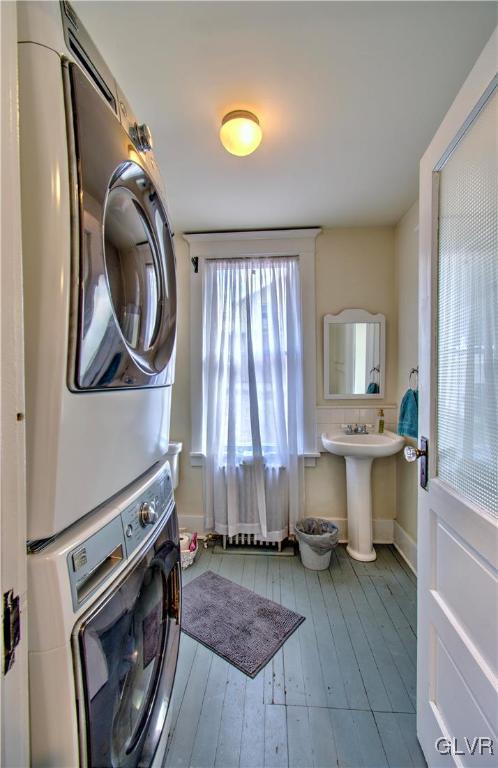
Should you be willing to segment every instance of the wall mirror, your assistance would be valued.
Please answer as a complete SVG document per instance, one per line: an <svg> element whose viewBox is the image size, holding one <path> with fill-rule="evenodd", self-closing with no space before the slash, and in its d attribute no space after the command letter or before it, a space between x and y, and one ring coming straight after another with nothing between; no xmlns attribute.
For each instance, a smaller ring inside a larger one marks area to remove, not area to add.
<svg viewBox="0 0 498 768"><path fill-rule="evenodd" d="M324 399L379 398L384 397L385 349L385 316L381 314L373 314L361 309L348 309L336 315L325 315L324 320Z"/></svg>

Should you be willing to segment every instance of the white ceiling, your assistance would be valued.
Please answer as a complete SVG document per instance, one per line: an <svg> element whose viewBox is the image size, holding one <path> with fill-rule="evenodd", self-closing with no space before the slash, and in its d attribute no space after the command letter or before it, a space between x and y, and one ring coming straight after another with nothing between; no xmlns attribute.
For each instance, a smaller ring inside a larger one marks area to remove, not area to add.
<svg viewBox="0 0 498 768"><path fill-rule="evenodd" d="M496 24L498 3L488 2L98 2L88 1L73 3L140 118L151 126L174 227L180 231L286 227L394 224L417 197L419 159ZM233 108L248 108L259 114L264 141L254 155L244 158L231 157L222 147L217 134L222 116Z"/></svg>

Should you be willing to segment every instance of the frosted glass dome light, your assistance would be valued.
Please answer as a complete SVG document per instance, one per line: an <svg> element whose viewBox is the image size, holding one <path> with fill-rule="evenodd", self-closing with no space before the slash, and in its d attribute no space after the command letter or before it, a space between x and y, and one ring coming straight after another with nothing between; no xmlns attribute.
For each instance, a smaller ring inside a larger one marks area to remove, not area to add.
<svg viewBox="0 0 498 768"><path fill-rule="evenodd" d="M245 110L236 110L226 114L223 119L220 131L220 140L226 150L230 153L237 156L247 156L256 150L260 143L262 138L262 131L257 116L250 112Z"/></svg>

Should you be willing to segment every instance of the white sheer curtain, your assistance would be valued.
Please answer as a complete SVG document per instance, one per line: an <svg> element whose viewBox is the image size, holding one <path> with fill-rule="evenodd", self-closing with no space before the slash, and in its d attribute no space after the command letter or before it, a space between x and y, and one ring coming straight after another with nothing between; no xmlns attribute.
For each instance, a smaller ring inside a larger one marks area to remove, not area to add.
<svg viewBox="0 0 498 768"><path fill-rule="evenodd" d="M291 532L303 509L303 370L299 262L296 257L206 260L203 273L203 429L205 522L208 529L224 535L253 534L270 541L281 541Z"/></svg>

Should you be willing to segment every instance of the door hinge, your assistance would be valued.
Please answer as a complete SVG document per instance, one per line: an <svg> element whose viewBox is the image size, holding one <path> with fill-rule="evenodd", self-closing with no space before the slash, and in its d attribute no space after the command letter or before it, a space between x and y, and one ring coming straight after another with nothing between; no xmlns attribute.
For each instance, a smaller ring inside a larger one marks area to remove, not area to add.
<svg viewBox="0 0 498 768"><path fill-rule="evenodd" d="M20 628L20 603L19 596L14 596L13 590L9 590L3 594L3 638L4 642L3 665L3 670L4 676L11 669L15 661L15 649L19 644L21 635Z"/></svg>

